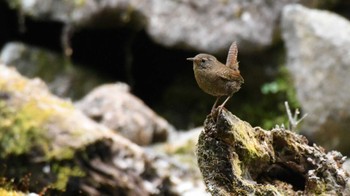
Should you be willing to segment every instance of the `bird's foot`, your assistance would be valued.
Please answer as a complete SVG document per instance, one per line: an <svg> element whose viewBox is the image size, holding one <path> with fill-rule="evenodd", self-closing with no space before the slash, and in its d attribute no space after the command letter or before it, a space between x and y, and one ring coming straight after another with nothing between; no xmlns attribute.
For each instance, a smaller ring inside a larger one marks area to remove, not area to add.
<svg viewBox="0 0 350 196"><path fill-rule="evenodd" d="M217 107L212 109L211 112L211 114L213 118L213 119L217 120L214 122L218 122L219 117L221 113L224 108L221 104L220 106Z"/></svg>

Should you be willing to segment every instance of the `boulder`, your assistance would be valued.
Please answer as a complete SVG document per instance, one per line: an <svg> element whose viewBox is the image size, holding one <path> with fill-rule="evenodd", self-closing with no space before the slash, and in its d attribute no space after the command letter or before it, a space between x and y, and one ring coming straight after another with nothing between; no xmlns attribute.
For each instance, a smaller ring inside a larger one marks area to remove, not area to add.
<svg viewBox="0 0 350 196"><path fill-rule="evenodd" d="M337 149L346 154L350 154L350 90L349 86L350 82L350 25L349 21L342 17L328 11L324 11L306 8L300 5L289 5L283 10L282 21L282 30L287 52L287 66L293 78L298 98L304 112L309 114L302 127L303 132L313 140L322 145L328 149Z"/></svg>
<svg viewBox="0 0 350 196"><path fill-rule="evenodd" d="M167 140L169 132L173 131L173 127L164 119L155 113L138 98L130 93L128 84L122 83L117 83L115 84L106 84L96 88L82 99L75 104L77 108L78 108L91 118L115 131L134 142L140 145L147 145L153 143Z"/></svg>
<svg viewBox="0 0 350 196"><path fill-rule="evenodd" d="M206 51L212 53L224 52L234 39L241 45L240 49L242 52L253 51L269 46L274 42L275 38L276 29L281 11L285 5L292 3L300 2L314 6L318 6L326 3L318 1L311 3L307 1L292 0L276 1L262 0L264 1L241 1L237 0L231 1L210 0L201 1L187 0L183 1L161 0L151 0L147 1L135 0L126 1L120 0L110 0L98 1L90 0L80 1L36 0L20 0L15 3L8 1L12 7L19 9L26 15L42 20L56 20L77 27L105 27L118 26L127 24L133 26L137 29L144 28L152 39L161 44L169 47L188 48L200 51Z"/></svg>

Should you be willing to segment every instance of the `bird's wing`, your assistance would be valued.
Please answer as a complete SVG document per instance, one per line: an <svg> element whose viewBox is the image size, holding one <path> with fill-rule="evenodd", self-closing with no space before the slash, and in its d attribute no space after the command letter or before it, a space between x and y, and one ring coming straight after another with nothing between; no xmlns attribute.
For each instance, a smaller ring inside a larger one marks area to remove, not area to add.
<svg viewBox="0 0 350 196"><path fill-rule="evenodd" d="M225 73L220 75L220 78L224 80L231 81L238 81L242 83L244 83L244 79L243 78L240 74L240 73L234 71L229 69L227 69L224 71Z"/></svg>
<svg viewBox="0 0 350 196"><path fill-rule="evenodd" d="M226 66L227 66L232 69L235 70L239 69L238 68L238 64L237 59L238 50L237 47L236 42L233 42L230 47L229 50L226 62Z"/></svg>

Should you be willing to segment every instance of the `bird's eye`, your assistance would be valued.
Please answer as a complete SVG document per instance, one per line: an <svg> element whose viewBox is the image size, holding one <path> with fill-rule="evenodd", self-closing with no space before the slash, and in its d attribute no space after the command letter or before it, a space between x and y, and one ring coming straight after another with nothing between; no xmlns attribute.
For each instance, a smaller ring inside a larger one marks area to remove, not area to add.
<svg viewBox="0 0 350 196"><path fill-rule="evenodd" d="M206 68L206 63L208 59L204 58L202 58L200 62L200 67L204 68L205 66Z"/></svg>

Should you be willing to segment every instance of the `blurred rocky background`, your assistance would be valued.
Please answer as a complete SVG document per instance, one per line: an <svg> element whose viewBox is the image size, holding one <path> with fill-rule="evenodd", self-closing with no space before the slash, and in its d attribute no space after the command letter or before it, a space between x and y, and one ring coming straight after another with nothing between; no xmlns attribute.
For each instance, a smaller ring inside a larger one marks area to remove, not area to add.
<svg viewBox="0 0 350 196"><path fill-rule="evenodd" d="M140 146L144 158L141 165L152 169L132 169L134 177L142 173L142 178L129 181L143 184L141 190L150 194L191 194L200 181L196 173L194 182L189 183L188 176L168 174L173 171L192 174L198 171L194 159L193 148L200 129L194 129L202 124L215 99L198 88L193 76L192 64L184 60L201 52L214 54L220 61L225 62L228 48L233 41L238 42L240 69L245 82L241 90L233 96L226 107L236 115L253 125L268 129L288 122L283 101L288 101L292 109L298 108L309 115L297 129L311 140L329 149L336 149L349 156L350 94L349 82L350 70L350 22L350 3L344 0L304 0L260 1L218 0L210 1L178 0L153 0L149 1L133 0L104 0L100 1L88 0L0 0L0 63L8 67L15 67L21 75L31 79L40 78L46 84L50 91L61 99L73 102L75 108L83 113L104 129L117 133ZM13 99L8 90L15 94L17 87L8 77L0 86L9 82L6 88L0 88L0 103L12 110L18 109L27 99ZM8 171L9 157L4 155L0 162L0 173L7 179L19 181L18 173ZM81 151L99 146L100 136L90 141L97 141L77 147ZM104 148L113 148L112 152L116 152L115 136L106 136L113 144L103 141ZM4 150L11 140L6 136L0 136L1 144ZM83 191L91 194L99 188L91 189L85 182ZM21 151L21 156L34 158L36 153ZM109 167L114 163L109 162L102 172L115 171ZM183 160L194 168L181 167ZM147 165L150 160L159 164L166 163L164 167L154 164ZM63 127L50 124L50 131ZM82 155L78 153L74 158L76 164L81 164L77 159ZM0 125L1 133L10 125ZM70 123L85 123L73 118ZM132 186L127 184L119 190L126 190ZM0 112L4 120L10 114ZM32 175L38 170L25 170ZM184 185L179 185L182 178L186 179ZM115 156L123 160L129 158L121 156ZM72 186L76 181L66 181ZM203 183L200 190L205 193ZM96 151L88 150L89 155ZM95 160L90 157L84 161ZM91 174L95 180L100 178ZM6 123L18 121L0 121ZM32 189L36 192L41 189Z"/></svg>

